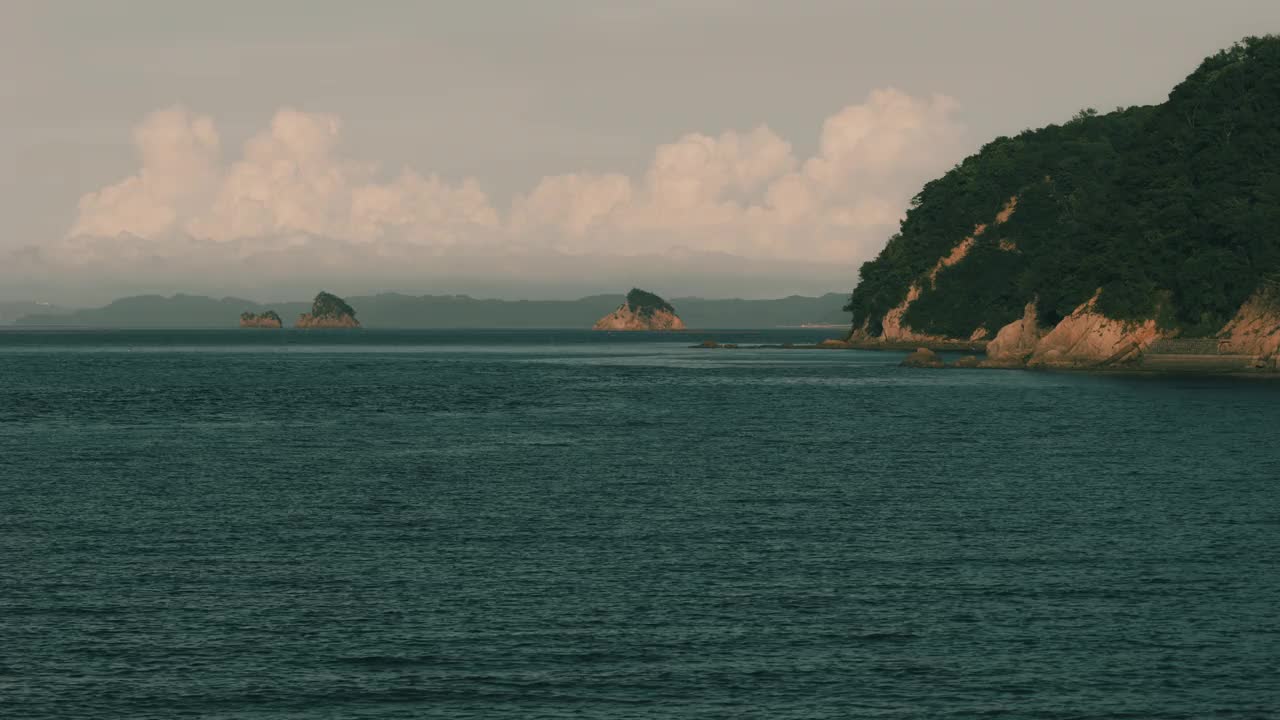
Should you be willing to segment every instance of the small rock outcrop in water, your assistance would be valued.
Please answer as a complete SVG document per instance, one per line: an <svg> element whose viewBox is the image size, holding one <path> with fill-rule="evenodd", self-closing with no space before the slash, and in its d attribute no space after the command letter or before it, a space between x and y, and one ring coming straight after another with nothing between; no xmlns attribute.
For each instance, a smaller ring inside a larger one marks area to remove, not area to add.
<svg viewBox="0 0 1280 720"><path fill-rule="evenodd" d="M825 349L847 349L852 347L852 344L846 340L827 338L818 343L817 347Z"/></svg>
<svg viewBox="0 0 1280 720"><path fill-rule="evenodd" d="M594 330L647 331L660 330L682 330L686 329L682 320L676 315L674 307L655 294L633 288L628 294L625 302L614 311L597 321L593 326Z"/></svg>
<svg viewBox="0 0 1280 720"><path fill-rule="evenodd" d="M941 368L945 367L945 363L936 353L929 349L921 347L909 355L900 364L904 367L929 368Z"/></svg>
<svg viewBox="0 0 1280 720"><path fill-rule="evenodd" d="M243 328L257 328L278 329L283 327L283 322L279 315L273 310L268 310L258 314L250 312L243 312L240 316L239 326Z"/></svg>
<svg viewBox="0 0 1280 720"><path fill-rule="evenodd" d="M298 328L359 328L360 324L355 317L355 310L342 299L329 293L321 291L315 298L312 305L311 312L300 315L295 325Z"/></svg>
<svg viewBox="0 0 1280 720"><path fill-rule="evenodd" d="M1035 351L1038 342L1043 335L1037 321L1037 302L1031 301L1025 305L1022 317L1000 328L995 338L989 342L986 349L987 359L982 363L984 367L1022 367Z"/></svg>

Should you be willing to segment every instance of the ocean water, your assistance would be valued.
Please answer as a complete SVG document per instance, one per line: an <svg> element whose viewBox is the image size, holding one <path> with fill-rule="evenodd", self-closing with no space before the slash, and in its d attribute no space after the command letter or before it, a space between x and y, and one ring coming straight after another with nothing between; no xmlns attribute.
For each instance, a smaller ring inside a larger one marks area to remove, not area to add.
<svg viewBox="0 0 1280 720"><path fill-rule="evenodd" d="M1270 718L1280 713L1280 382L897 368L901 354L846 351L694 350L686 346L708 337L741 342L817 341L832 330L636 335L557 331L391 332L0 332L0 717L13 718Z"/></svg>

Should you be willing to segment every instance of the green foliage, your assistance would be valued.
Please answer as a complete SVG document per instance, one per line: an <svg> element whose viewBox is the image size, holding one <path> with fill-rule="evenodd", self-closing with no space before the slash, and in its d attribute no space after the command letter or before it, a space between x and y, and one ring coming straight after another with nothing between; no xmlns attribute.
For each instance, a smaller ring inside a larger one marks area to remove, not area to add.
<svg viewBox="0 0 1280 720"><path fill-rule="evenodd" d="M626 302L633 312L643 317L649 317L660 311L664 311L675 314L674 307L657 295L634 287L627 295Z"/></svg>
<svg viewBox="0 0 1280 720"><path fill-rule="evenodd" d="M992 333L1021 316L1025 304L1011 280L1019 271L1022 259L1018 254L1003 251L989 244L975 246L967 260L939 271L937 288L925 283L920 296L908 309L905 320L912 327L928 327L930 332L952 337L966 338L978 327L985 327Z"/></svg>
<svg viewBox="0 0 1280 720"><path fill-rule="evenodd" d="M263 321L272 321L278 324L284 325L280 315L273 310L266 310L261 313L256 314L250 311L245 311L240 314L240 319L242 323L253 323Z"/></svg>
<svg viewBox="0 0 1280 720"><path fill-rule="evenodd" d="M355 312L353 308L340 298L327 292L321 291L313 301L311 312L312 317L337 317L346 315L354 318Z"/></svg>
<svg viewBox="0 0 1280 720"><path fill-rule="evenodd" d="M914 200L899 230L876 259L861 266L860 282L846 307L855 322L878 334L880 317L903 300L913 282L922 283L922 295L907 312L906 323L920 331L958 336L1019 316L1026 301L1037 299L1042 322L1056 322L1099 291L1098 310L1115 319L1163 317L1187 333L1208 334L1220 328L1269 274L1280 270L1280 112L1280 37L1250 38L1205 60L1160 106L1123 108L1103 115L1087 108L1065 123L994 140L942 177L928 183ZM988 223L1013 196L1019 202L1008 223L988 227L965 260L940 272L933 287L924 275L979 224ZM999 250L1001 240L1017 250Z"/></svg>

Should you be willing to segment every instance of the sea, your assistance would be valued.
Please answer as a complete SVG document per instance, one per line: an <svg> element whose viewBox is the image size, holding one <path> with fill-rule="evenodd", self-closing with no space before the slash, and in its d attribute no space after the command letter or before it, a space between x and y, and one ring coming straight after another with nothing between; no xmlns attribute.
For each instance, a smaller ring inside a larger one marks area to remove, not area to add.
<svg viewBox="0 0 1280 720"><path fill-rule="evenodd" d="M610 718L1280 718L1280 382L1229 378L901 368L895 352L690 348L705 339L746 344L814 343L832 329L627 333L552 330L176 331L0 330L0 718L33 719Z"/></svg>

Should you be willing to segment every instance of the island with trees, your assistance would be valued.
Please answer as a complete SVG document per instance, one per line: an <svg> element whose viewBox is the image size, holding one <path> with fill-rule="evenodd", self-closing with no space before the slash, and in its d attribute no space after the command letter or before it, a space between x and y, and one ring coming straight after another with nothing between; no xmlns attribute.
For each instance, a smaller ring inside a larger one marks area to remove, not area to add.
<svg viewBox="0 0 1280 720"><path fill-rule="evenodd" d="M321 291L313 301L310 312L301 314L295 324L296 328L312 329L319 328L359 328L361 323L355 318L356 311L341 298L328 292Z"/></svg>
<svg viewBox="0 0 1280 720"><path fill-rule="evenodd" d="M255 313L247 311L241 313L239 321L239 327L244 328L278 329L283 327L283 322L279 314L272 310L267 310L260 313Z"/></svg>
<svg viewBox="0 0 1280 720"><path fill-rule="evenodd" d="M598 320L593 326L593 330L646 331L661 331L684 330L685 326L672 305L657 295L634 287L627 295L625 300L618 308Z"/></svg>

